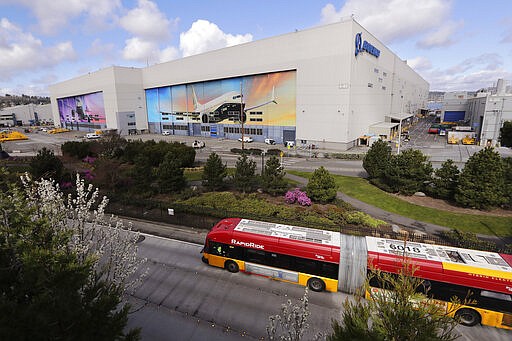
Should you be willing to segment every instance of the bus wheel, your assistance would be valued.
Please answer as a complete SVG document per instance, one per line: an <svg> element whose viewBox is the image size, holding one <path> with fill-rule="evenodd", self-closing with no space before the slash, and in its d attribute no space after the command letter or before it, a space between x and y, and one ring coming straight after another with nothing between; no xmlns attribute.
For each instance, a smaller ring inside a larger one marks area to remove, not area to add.
<svg viewBox="0 0 512 341"><path fill-rule="evenodd" d="M226 261L225 265L225 269L229 271L230 272L235 273L239 271L239 268L237 263L233 261Z"/></svg>
<svg viewBox="0 0 512 341"><path fill-rule="evenodd" d="M307 284L310 289L316 292L320 292L324 290L325 288L325 283L320 279L314 277L309 279Z"/></svg>
<svg viewBox="0 0 512 341"><path fill-rule="evenodd" d="M469 326L473 326L479 323L481 318L479 314L479 313L472 309L463 308L463 309L458 310L455 315L459 320L459 321L462 325Z"/></svg>

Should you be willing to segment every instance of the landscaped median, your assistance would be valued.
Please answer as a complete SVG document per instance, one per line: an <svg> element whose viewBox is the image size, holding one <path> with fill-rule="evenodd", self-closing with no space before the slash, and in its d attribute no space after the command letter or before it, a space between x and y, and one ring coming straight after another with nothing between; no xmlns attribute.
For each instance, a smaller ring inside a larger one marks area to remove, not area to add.
<svg viewBox="0 0 512 341"><path fill-rule="evenodd" d="M489 235L496 235L502 237L512 237L512 217L505 217L488 215L455 213L447 211L412 204L383 191L369 183L366 179L339 175L333 175L338 186L338 190L349 196L361 201L389 212L413 219L425 222L473 233ZM296 171L286 171L289 173L306 178L310 177L312 173Z"/></svg>

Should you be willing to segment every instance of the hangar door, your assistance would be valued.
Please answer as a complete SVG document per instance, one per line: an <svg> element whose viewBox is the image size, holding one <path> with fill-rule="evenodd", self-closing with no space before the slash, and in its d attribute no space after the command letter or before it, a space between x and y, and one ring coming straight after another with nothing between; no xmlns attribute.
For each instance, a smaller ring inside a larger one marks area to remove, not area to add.
<svg viewBox="0 0 512 341"><path fill-rule="evenodd" d="M454 122L463 121L465 118L465 111L445 111L444 117L443 120L445 122Z"/></svg>

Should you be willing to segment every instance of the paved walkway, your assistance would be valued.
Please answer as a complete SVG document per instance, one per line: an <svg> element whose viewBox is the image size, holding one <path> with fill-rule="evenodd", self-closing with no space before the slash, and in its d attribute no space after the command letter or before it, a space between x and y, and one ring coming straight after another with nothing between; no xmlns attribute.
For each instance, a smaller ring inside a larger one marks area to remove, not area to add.
<svg viewBox="0 0 512 341"><path fill-rule="evenodd" d="M450 228L433 224L420 221L389 212L363 202L354 198L348 196L342 192L338 192L336 197L350 204L355 208L372 216L392 224L398 225L401 228L405 228L411 232L422 233L433 235L443 231L448 231ZM285 177L298 182L303 185L307 184L308 180L302 177L287 173Z"/></svg>

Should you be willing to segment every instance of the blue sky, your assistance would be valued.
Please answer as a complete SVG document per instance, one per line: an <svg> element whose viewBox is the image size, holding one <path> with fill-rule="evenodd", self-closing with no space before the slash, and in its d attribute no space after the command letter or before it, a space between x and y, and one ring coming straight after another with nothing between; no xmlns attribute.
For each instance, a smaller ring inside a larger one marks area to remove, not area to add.
<svg viewBox="0 0 512 341"><path fill-rule="evenodd" d="M0 94L48 95L48 85L113 65L141 67L215 49L295 31L336 21L351 15L429 82L432 90L450 91L475 90L493 85L498 78L503 78L512 86L512 0L360 0L334 1L260 0L256 1L214 0L192 1L150 0L0 0Z"/></svg>

